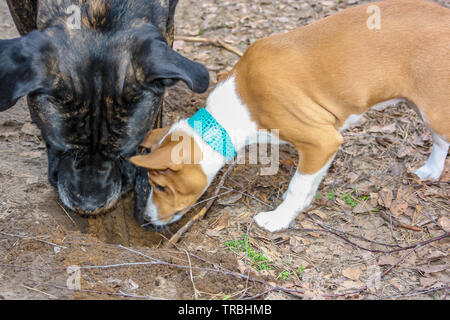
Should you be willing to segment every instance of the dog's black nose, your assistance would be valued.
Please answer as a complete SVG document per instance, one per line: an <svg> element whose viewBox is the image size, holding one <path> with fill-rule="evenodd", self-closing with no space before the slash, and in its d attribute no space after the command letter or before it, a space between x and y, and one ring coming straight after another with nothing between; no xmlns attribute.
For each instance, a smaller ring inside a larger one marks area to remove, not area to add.
<svg viewBox="0 0 450 320"><path fill-rule="evenodd" d="M93 214L98 211L110 208L120 196L122 188L122 177L118 162L103 159L97 156L86 156L81 158L73 157L69 157L62 160L59 167L57 185L60 198L65 205L71 209L86 214Z"/></svg>

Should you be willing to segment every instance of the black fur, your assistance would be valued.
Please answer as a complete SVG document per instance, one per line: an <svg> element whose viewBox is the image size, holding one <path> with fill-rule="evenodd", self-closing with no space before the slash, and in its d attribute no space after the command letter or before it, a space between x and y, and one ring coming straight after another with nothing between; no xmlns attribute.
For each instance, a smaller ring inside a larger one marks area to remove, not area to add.
<svg viewBox="0 0 450 320"><path fill-rule="evenodd" d="M45 86L45 76L43 73L45 68L45 64L44 60L51 56L51 45L47 38L39 32L35 31L26 36L19 38L8 40L0 40L0 111L3 111L13 106L19 98L34 92Z"/></svg>
<svg viewBox="0 0 450 320"><path fill-rule="evenodd" d="M108 0L106 10L93 10L92 2L86 1L81 9L82 23L80 31L67 29L65 9L72 1L62 0L63 5L56 8L56 1L40 0L36 26L41 29L18 39L0 41L0 111L7 110L21 97L28 94L31 117L40 129L48 149L49 171L49 182L57 188L62 202L71 209L86 213L96 213L103 208L110 206L134 183L136 170L126 159L135 154L140 143L152 127L158 113L166 87L182 79L193 91L202 92L208 88L209 76L206 68L183 57L171 49L167 42L173 29L173 18L177 0L164 1L150 0Z"/></svg>

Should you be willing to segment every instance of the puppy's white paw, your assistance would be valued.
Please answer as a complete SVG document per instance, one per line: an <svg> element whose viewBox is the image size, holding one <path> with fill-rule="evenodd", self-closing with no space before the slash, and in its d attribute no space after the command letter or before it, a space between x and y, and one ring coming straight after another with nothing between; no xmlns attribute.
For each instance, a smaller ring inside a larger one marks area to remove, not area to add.
<svg viewBox="0 0 450 320"><path fill-rule="evenodd" d="M427 179L438 180L440 177L441 171L435 168L430 168L429 166L425 165L415 171L415 174L421 178L422 179Z"/></svg>
<svg viewBox="0 0 450 320"><path fill-rule="evenodd" d="M275 211L270 211L268 212L262 212L256 215L254 219L259 226L267 230L267 231L274 232L283 230L288 228L290 224L291 221L287 221L283 219L282 214L278 213Z"/></svg>

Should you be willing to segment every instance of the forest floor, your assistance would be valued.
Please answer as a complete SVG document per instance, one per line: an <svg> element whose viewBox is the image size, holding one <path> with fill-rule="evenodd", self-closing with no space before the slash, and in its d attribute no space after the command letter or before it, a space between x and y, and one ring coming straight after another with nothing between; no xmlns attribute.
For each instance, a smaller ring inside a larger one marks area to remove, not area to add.
<svg viewBox="0 0 450 320"><path fill-rule="evenodd" d="M298 217L291 229L271 234L251 223L254 214L278 206L294 172L299 157L291 146L280 146L280 165L277 175L260 175L262 165L237 165L225 181L222 193L205 217L185 233L176 247L167 247L167 239L201 209L200 205L163 233L145 231L132 218L132 196L126 196L112 213L96 218L83 218L64 210L59 204L56 192L47 182L47 160L45 146L36 127L31 123L25 100L23 99L14 107L0 115L0 299L234 299L245 298L272 299L447 299L449 280L449 239L433 241L450 231L450 158L439 182L421 181L412 173L425 162L431 150L430 134L413 110L401 103L381 111L368 111L359 123L344 133L345 141L322 184L310 209ZM262 0L213 1L180 0L176 17L176 36L222 40L242 53L255 39L295 29L346 8L367 1L297 0L266 1ZM176 39L173 48L187 57L206 65L211 75L211 90L239 59L238 55L213 44ZM181 83L169 89L165 102L163 122L168 125L181 118L190 116L206 102L207 94L193 94ZM0 38L14 38L17 33L4 0L0 0ZM217 184L217 179L201 199L210 198ZM450 1L436 1L449 8Z"/></svg>

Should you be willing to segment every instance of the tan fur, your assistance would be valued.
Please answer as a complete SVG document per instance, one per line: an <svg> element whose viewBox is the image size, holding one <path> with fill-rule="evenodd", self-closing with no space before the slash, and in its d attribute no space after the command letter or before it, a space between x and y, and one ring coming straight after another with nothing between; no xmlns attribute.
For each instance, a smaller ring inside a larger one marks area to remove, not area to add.
<svg viewBox="0 0 450 320"><path fill-rule="evenodd" d="M163 128L155 129L149 132L144 140L141 144L141 146L147 148L151 149L158 145L158 144L162 139L168 132L170 128L166 127L167 128Z"/></svg>
<svg viewBox="0 0 450 320"><path fill-rule="evenodd" d="M412 0L394 0L368 4L352 8L291 32L262 39L253 44L234 68L238 91L244 103L250 110L253 119L264 129L280 129L280 138L292 143L302 155L299 169L301 173L314 173L324 166L343 141L338 129L351 114L361 114L374 104L394 98L405 98L418 106L433 129L450 142L450 110L448 106L450 99L450 10L429 2ZM366 11L368 5L378 5L381 10L381 30L370 30L366 24L369 15Z"/></svg>
<svg viewBox="0 0 450 320"><path fill-rule="evenodd" d="M83 0L88 9L88 16L83 16L82 21L83 25L90 28L91 27L95 29L101 27L105 24L107 17L108 11L110 7L110 0L88 0L90 1Z"/></svg>
<svg viewBox="0 0 450 320"><path fill-rule="evenodd" d="M193 138L182 132L174 132L170 134L157 146L160 140L167 132L169 128L152 130L143 142L143 146L153 149L151 154L133 157L129 160L134 164L148 169L149 181L153 189L153 202L158 208L158 217L161 222L169 222L177 212L182 211L193 204L203 193L207 185L207 179L199 164L202 159L202 152ZM180 157L184 161L181 163L174 163L173 153L175 148L178 148ZM164 187L164 192L159 189L157 185ZM190 139L187 144L185 139Z"/></svg>

